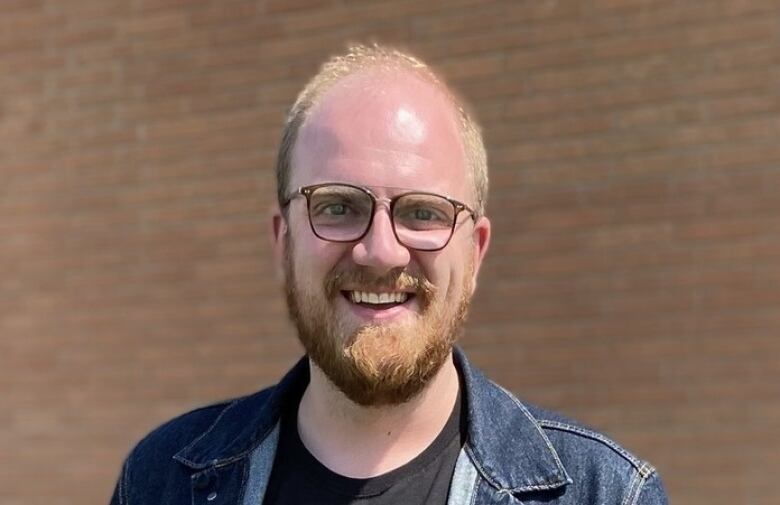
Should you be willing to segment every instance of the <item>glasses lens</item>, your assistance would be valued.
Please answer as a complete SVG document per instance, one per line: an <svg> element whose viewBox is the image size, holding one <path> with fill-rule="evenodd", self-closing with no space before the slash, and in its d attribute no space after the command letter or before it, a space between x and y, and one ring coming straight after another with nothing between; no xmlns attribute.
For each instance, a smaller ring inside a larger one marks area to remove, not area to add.
<svg viewBox="0 0 780 505"><path fill-rule="evenodd" d="M455 207L450 201L443 197L434 195L410 193L402 196L397 201L393 210L393 217L396 233L400 242L409 247L422 250L434 250L443 247L450 238L455 217Z"/></svg>
<svg viewBox="0 0 780 505"><path fill-rule="evenodd" d="M315 233L323 239L337 241L348 241L355 240L363 235L372 218L372 198L365 192L356 188L340 185L330 185L317 188L309 196L309 216Z"/></svg>

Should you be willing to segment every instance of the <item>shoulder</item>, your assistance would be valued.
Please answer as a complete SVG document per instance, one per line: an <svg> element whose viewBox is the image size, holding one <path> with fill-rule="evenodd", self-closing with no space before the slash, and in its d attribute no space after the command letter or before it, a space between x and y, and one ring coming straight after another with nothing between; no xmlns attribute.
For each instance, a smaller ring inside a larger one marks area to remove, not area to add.
<svg viewBox="0 0 780 505"><path fill-rule="evenodd" d="M663 490L655 468L637 457L605 435L561 415L521 401L512 393L486 377L478 370L470 365L464 354L456 349L455 358L463 377L469 413L468 424L470 457L485 479L498 491L516 494L539 494L539 499L563 498L556 503L589 503L634 505L665 504Z"/></svg>
<svg viewBox="0 0 780 505"><path fill-rule="evenodd" d="M161 500L171 503L180 503L172 496L184 489L189 489L189 482L193 470L191 465L184 464L179 454L198 443L201 439L219 432L219 436L229 440L234 434L226 432L233 428L220 421L226 417L236 414L240 416L248 403L264 400L268 395L271 387L252 395L224 401L198 408L178 416L157 427L140 440L130 452L125 461L118 481L113 503L148 503Z"/></svg>
<svg viewBox="0 0 780 505"><path fill-rule="evenodd" d="M147 503L154 501L151 497L166 497L171 504L175 502L169 494L175 489L188 489L181 485L188 482L190 473L188 469L174 460L174 456L183 448L190 444L216 421L224 410L236 400L217 403L193 410L168 421L153 430L137 443L125 460L116 488L112 504Z"/></svg>
<svg viewBox="0 0 780 505"><path fill-rule="evenodd" d="M243 430L246 424L268 400L275 387L271 386L252 394L203 406L180 415L164 423L145 436L132 450L128 459L135 460L170 460L179 452L195 444L202 438L219 434L229 439L233 434L226 432Z"/></svg>
<svg viewBox="0 0 780 505"><path fill-rule="evenodd" d="M200 436L207 432L225 411L241 401L241 397L237 399L227 400L197 408L169 420L154 429L138 442L127 458L133 461L142 460L146 461L159 459L168 460L172 459L175 454L194 441Z"/></svg>
<svg viewBox="0 0 780 505"><path fill-rule="evenodd" d="M579 422L557 413L533 405L525 404L529 413L533 416L566 470L576 490L588 494L601 493L606 489L616 490L623 489L622 503L632 504L645 503L661 504L666 503L663 488L656 468L648 462L638 457L606 435Z"/></svg>
<svg viewBox="0 0 780 505"><path fill-rule="evenodd" d="M643 472L652 471L653 467L634 455L612 439L600 432L581 423L556 412L551 411L526 403L525 405L561 457L570 453L572 457L585 458L609 463L617 467Z"/></svg>

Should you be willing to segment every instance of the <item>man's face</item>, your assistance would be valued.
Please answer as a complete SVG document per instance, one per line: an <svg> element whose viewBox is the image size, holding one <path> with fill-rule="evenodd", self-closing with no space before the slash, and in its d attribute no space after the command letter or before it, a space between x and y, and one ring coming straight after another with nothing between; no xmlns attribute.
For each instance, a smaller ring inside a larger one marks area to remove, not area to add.
<svg viewBox="0 0 780 505"><path fill-rule="evenodd" d="M462 211L448 246L437 252L422 252L402 246L394 236L387 205L378 204L368 233L358 241L343 243L328 242L315 236L309 225L305 198L299 197L289 203L286 226L276 238L283 255L288 305L303 344L313 362L350 400L363 405L397 404L406 401L419 392L445 362L462 325L474 287L476 275L489 240L489 222L483 217L476 224ZM423 191L446 195L474 207L473 191L453 109L440 92L424 81L402 72L368 71L345 78L321 98L302 127L294 149L290 189L326 182L340 182L367 187L382 200L407 191Z"/></svg>

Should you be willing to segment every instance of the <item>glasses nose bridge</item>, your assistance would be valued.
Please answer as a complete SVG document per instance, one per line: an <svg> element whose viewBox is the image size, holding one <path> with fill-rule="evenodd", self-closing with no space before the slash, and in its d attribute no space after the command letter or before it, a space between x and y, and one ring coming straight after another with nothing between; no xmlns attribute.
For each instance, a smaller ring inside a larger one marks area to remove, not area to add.
<svg viewBox="0 0 780 505"><path fill-rule="evenodd" d="M373 212L372 212L364 235L370 234L374 227L374 223L377 218L380 211L384 208L387 213L387 218L390 224L390 228L395 236L395 226L392 209L393 201L391 198L383 197L379 197L372 193L367 191L367 192L372 198L374 205Z"/></svg>
<svg viewBox="0 0 780 505"><path fill-rule="evenodd" d="M376 213L381 206L387 209L389 215L392 217L392 209L393 201L391 198L383 197L378 197L375 195L371 194L371 196L374 201L374 205L375 207L374 212Z"/></svg>
<svg viewBox="0 0 780 505"><path fill-rule="evenodd" d="M392 208L394 199L381 197L368 193L372 198L374 206L364 231L353 249L353 255L358 263L368 266L380 267L384 269L403 266L409 262L409 248L399 238L396 232Z"/></svg>
<svg viewBox="0 0 780 505"><path fill-rule="evenodd" d="M380 197L373 191L366 187L359 188L366 193L365 194L369 196L373 204L373 211L371 214L366 232L367 234L373 225L373 222L380 208L384 207L386 210L392 226L394 227L393 217L392 213L393 201L394 199L386 197Z"/></svg>

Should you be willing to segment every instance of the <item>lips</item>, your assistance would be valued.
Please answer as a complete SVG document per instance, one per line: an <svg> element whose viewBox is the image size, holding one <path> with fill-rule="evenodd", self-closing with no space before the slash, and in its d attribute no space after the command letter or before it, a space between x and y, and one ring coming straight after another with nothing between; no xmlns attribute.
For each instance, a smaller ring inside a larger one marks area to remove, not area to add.
<svg viewBox="0 0 780 505"><path fill-rule="evenodd" d="M404 304L409 300L414 297L414 294L406 291L385 291L381 292L375 291L351 290L346 290L341 293L347 300L356 305L377 310L387 309Z"/></svg>
<svg viewBox="0 0 780 505"><path fill-rule="evenodd" d="M355 291L349 291L349 297L353 303L360 303L376 305L377 304L402 303L406 301L410 294L402 291L388 292L370 292L353 290Z"/></svg>
<svg viewBox="0 0 780 505"><path fill-rule="evenodd" d="M380 277L371 274L369 270L361 268L332 272L326 279L325 290L327 296L341 299L359 319L375 320L380 319L387 320L402 316L421 314L426 310L433 298L434 287L424 276L403 271L395 271Z"/></svg>

